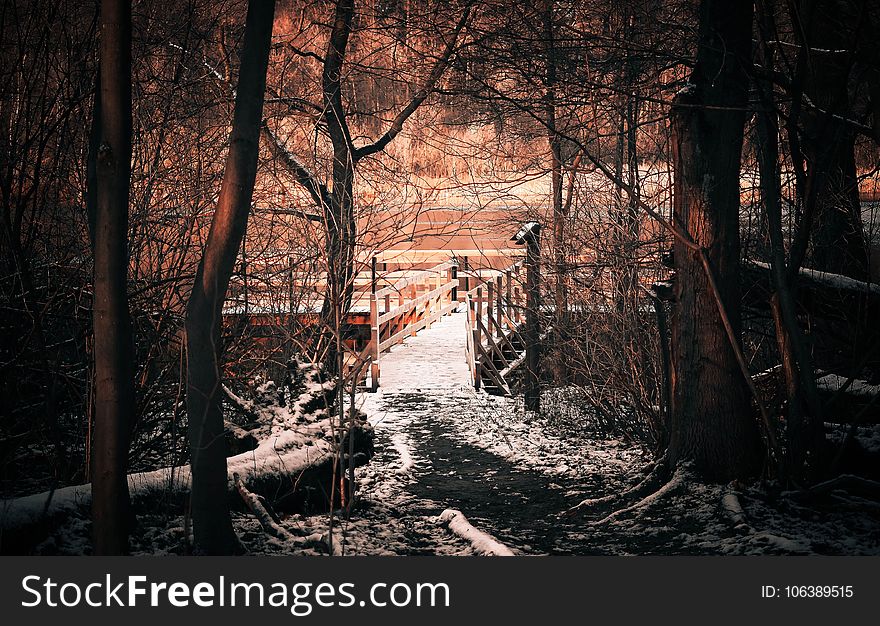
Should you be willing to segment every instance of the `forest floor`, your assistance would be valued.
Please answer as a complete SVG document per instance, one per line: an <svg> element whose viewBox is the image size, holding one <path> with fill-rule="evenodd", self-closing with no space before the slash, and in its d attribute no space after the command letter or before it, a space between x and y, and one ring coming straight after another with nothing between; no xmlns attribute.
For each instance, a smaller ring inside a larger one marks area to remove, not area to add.
<svg viewBox="0 0 880 626"><path fill-rule="evenodd" d="M452 532L437 517L447 508L459 509L475 527L495 537L517 554L545 555L754 554L880 554L880 517L869 509L841 506L838 500L805 504L766 484L739 488L705 484L679 472L668 490L618 514L614 511L637 500L597 505L578 517L560 515L580 501L617 495L645 478L652 456L636 443L576 432L549 416L527 415L518 399L494 397L474 391L468 383L463 313L448 316L382 357L381 390L358 398L376 431L376 454L369 464L357 470L358 499L349 520L335 518L333 540L344 554L405 555L471 555L479 550ZM135 554L182 554L185 523L180 515L141 514L131 545ZM236 512L233 522L245 548L251 554L321 554L325 545L310 546L269 537L251 515ZM88 519L70 519L65 528L37 550L46 553L81 553L88 550ZM328 533L328 514L284 516L282 524L299 536Z"/></svg>

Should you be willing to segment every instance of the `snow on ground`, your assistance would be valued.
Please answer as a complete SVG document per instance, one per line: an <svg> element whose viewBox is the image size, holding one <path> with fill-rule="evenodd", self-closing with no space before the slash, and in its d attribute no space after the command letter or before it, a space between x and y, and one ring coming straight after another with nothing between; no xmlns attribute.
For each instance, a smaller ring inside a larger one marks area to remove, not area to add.
<svg viewBox="0 0 880 626"><path fill-rule="evenodd" d="M576 518L564 518L560 514L584 499L600 499L622 493L644 479L651 456L635 444L560 430L545 417L526 414L519 399L492 397L471 389L464 357L465 325L463 313L455 313L382 355L379 392L358 397L376 432L376 453L371 463L357 470L358 502L349 520L334 519L333 543L346 554L409 555L472 555L479 552L472 542L452 532L439 516L446 509L457 509L476 529L520 554L694 554L719 555L780 554L880 554L880 525L877 515L837 492L809 505L788 497L772 484L749 487L706 485L685 473L676 473L677 480L641 502L634 500L600 504ZM135 554L182 554L185 520L158 510L140 516L132 547ZM234 513L234 525L247 551L256 554L325 554L328 548L320 542L284 541L269 537L250 514ZM81 553L88 549L89 521L73 515L64 531L40 547L45 553ZM290 515L282 521L296 537L327 536L329 517L325 515Z"/></svg>

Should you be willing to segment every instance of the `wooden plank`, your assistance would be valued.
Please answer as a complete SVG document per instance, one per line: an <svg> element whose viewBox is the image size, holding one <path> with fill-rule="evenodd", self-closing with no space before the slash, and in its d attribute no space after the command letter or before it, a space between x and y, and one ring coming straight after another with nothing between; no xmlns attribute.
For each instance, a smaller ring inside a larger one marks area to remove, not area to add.
<svg viewBox="0 0 880 626"><path fill-rule="evenodd" d="M511 364L500 372L500 375L506 380L507 376L519 367L525 362L526 354L524 350Z"/></svg>
<svg viewBox="0 0 880 626"><path fill-rule="evenodd" d="M370 317L371 321L371 329L370 356L372 361L370 369L372 391L377 391L379 384L380 369L379 362L379 356L380 352L378 348L380 342L379 335L379 327L378 300L375 292L371 294L371 299L370 303L371 307Z"/></svg>
<svg viewBox="0 0 880 626"><path fill-rule="evenodd" d="M506 344L514 354L519 354L519 352L512 343L509 337L515 333L515 329L507 329L509 330L498 337L502 342Z"/></svg>
<svg viewBox="0 0 880 626"><path fill-rule="evenodd" d="M508 396L511 393L508 385L495 366L492 360L484 350L482 346L480 346L480 350L482 358L480 361L481 367L486 368L486 372L495 384L498 387L504 391Z"/></svg>
<svg viewBox="0 0 880 626"><path fill-rule="evenodd" d="M475 315L475 304L471 297L467 295L465 296L466 310L466 322L467 344L466 359L472 383L479 390L479 381L475 361L474 334L475 333L473 320Z"/></svg>

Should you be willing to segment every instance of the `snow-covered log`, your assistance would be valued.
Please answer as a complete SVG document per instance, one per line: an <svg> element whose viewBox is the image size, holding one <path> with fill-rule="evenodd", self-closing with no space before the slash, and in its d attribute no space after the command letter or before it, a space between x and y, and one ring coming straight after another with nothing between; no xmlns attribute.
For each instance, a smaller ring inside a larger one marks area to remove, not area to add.
<svg viewBox="0 0 880 626"><path fill-rule="evenodd" d="M446 509L439 515L439 520L447 525L450 531L456 535L470 542L477 553L486 556L514 556L513 551L490 535L474 527L460 511L453 509Z"/></svg>
<svg viewBox="0 0 880 626"><path fill-rule="evenodd" d="M844 422L851 421L852 416L859 415L859 421L863 423L880 421L880 385L875 385L861 379L851 379L832 373L821 376L817 381L817 390L821 398L831 409L825 417L829 422Z"/></svg>
<svg viewBox="0 0 880 626"><path fill-rule="evenodd" d="M735 529L745 531L750 529L747 518L743 509L738 495L735 489L729 484L722 492L721 504L725 513L733 525Z"/></svg>
<svg viewBox="0 0 880 626"><path fill-rule="evenodd" d="M828 374L821 377L817 380L817 388L820 392L835 393L844 393L850 396L870 400L880 395L880 385L873 385L863 380L855 379L850 383L848 378L835 374Z"/></svg>
<svg viewBox="0 0 880 626"><path fill-rule="evenodd" d="M328 415L326 394L334 389L331 382L320 382L320 372L315 365L294 363L298 392L287 407L274 404L271 399L278 397L267 382L258 389L254 400L245 400L228 391L226 395L235 397L233 402L260 419L258 427L248 430L258 440L255 448L227 458L229 504L239 508L242 503L235 485L236 476L249 491L263 496L278 510L297 511L307 507L324 507L334 476L342 476L345 467L364 465L373 456L373 430L362 414L356 416L354 428L339 428L338 417L332 418ZM0 505L0 552L21 551L47 535L58 519L68 515L86 514L91 504L91 484L82 484L3 501ZM128 475L130 497L137 508L159 500L183 499L190 489L191 475L189 464ZM354 438L354 455L348 458L349 436Z"/></svg>
<svg viewBox="0 0 880 626"><path fill-rule="evenodd" d="M238 474L243 482L250 489L274 499L280 508L296 508L290 504L295 495L294 482L299 488L311 485L310 474L332 473L335 452L329 419L321 422L301 426L297 429L274 434L261 441L255 449L227 459L230 494L234 494L234 475ZM91 484L82 484L4 501L0 506L0 527L5 532L37 525L62 515L88 508L91 503ZM188 492L191 478L189 464L129 475L128 480L130 493L133 501L145 500L163 494ZM364 464L373 453L362 445L353 459L356 466ZM355 436L355 442L371 440L371 430L368 424L361 424L356 428L363 433Z"/></svg>

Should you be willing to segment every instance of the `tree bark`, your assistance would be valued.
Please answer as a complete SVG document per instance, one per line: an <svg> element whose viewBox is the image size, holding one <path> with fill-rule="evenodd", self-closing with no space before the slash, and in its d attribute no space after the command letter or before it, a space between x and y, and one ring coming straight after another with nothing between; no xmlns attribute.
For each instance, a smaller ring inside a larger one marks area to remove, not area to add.
<svg viewBox="0 0 880 626"><path fill-rule="evenodd" d="M94 273L93 323L95 371L95 403L92 463L93 498L92 511L94 555L125 554L128 548L128 524L129 496L126 474L131 421L134 408L133 353L132 332L127 293L128 251L128 214L131 155L132 112L131 107L131 6L123 0L104 0L101 4L100 93L97 107L99 116L100 140L95 161L95 195L93 227Z"/></svg>
<svg viewBox="0 0 880 626"><path fill-rule="evenodd" d="M358 147L354 146L347 121L347 112L343 100L342 78L355 12L355 0L336 0L331 32L323 60L322 81L323 116L333 149L332 190L326 194L318 194L312 190L313 182L298 175L322 208L326 235L325 250L327 258L327 283L321 317L325 327L319 330L320 339L328 338L329 346L323 361L328 374L338 374L341 367L341 349L338 344L340 327L351 307L354 288L354 264L356 259L357 225L355 214L354 181L357 164L361 159L382 151L401 132L406 121L433 91L448 66L460 34L470 16L470 8L466 8L423 85L409 102L395 117L387 130L374 142Z"/></svg>
<svg viewBox="0 0 880 626"><path fill-rule="evenodd" d="M690 78L690 85L678 95L673 111L674 219L706 253L709 265L715 270L718 291L736 336L740 333L741 308L739 282L740 245L739 226L739 178L748 83L745 67L750 61L752 6L747 2L724 3L719 0L703 0L700 7L700 29L696 64ZM671 462L692 461L696 470L708 478L723 481L751 475L760 468L760 434L749 403L748 393L699 254L677 239L674 252L676 271L676 308L672 327L673 390L669 454Z"/></svg>
<svg viewBox="0 0 880 626"><path fill-rule="evenodd" d="M228 479L223 431L221 371L222 353L221 340L222 310L234 265L245 231L255 183L266 77L274 16L274 0L249 0L229 149L217 205L186 311L187 360L187 396L188 430L192 470L192 513L195 544L200 551L209 554L231 554L238 550L238 542L232 527L226 496Z"/></svg>
<svg viewBox="0 0 880 626"><path fill-rule="evenodd" d="M799 26L794 33L804 33L800 42L808 59L804 66L803 89L813 106L804 107L802 114L802 149L806 167L805 187L802 191L805 203L815 203L815 216L810 265L815 269L846 275L859 280L868 280L868 257L862 221L854 154L855 132L844 119L850 116L850 100L848 92L849 73L853 55L845 52L853 48L861 14L856 3L833 0L802 0L796 4Z"/></svg>

